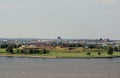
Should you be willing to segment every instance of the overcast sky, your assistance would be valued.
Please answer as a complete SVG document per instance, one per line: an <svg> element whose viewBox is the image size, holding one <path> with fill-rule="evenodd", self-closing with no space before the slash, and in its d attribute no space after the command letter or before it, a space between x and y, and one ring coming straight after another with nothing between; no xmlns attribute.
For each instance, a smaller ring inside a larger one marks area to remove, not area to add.
<svg viewBox="0 0 120 78"><path fill-rule="evenodd" d="M116 39L120 39L120 0L0 0L0 37L9 38L55 38L58 36L60 36L64 38L70 38L75 39L73 38L82 39L90 38L88 39L105 38Z"/></svg>

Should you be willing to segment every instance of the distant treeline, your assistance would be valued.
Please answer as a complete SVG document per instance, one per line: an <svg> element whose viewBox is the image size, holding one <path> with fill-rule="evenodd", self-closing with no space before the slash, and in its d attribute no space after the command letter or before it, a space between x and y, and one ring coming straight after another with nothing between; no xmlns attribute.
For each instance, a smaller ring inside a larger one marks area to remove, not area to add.
<svg viewBox="0 0 120 78"><path fill-rule="evenodd" d="M12 44L9 44L7 48L6 49L7 52L13 54L44 54L49 53L49 50L45 49L46 48L42 49L33 49L35 48L22 49L16 48L16 46L19 47L17 45L13 44L15 45ZM14 48L15 48L15 49L14 50Z"/></svg>
<svg viewBox="0 0 120 78"><path fill-rule="evenodd" d="M18 44L19 45L13 44L0 44L0 48L6 48L10 45L14 48L18 48L22 45Z"/></svg>
<svg viewBox="0 0 120 78"><path fill-rule="evenodd" d="M46 49L48 48L39 49L35 49L31 48L27 49L20 49L18 48L22 46L20 44L16 45L18 44L0 44L0 48L5 48L6 50L6 52L14 54L20 53L25 54L45 54L50 52L51 51ZM54 47L59 46L61 46L61 48L67 48L65 47L70 48L71 51L71 48L82 47L86 49L96 49L100 51L104 50L103 49L107 51L108 50L109 50L109 47L110 47L110 51L111 50L115 52L120 52L120 46L110 46L104 46L93 44L83 44L73 43L69 44L61 43L57 45L56 44L54 45L53 43Z"/></svg>

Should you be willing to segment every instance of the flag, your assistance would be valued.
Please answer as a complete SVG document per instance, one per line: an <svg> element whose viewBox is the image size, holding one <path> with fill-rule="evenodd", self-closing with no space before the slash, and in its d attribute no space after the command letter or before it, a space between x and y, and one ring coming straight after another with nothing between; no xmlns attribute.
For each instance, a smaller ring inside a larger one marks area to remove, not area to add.
<svg viewBox="0 0 120 78"><path fill-rule="evenodd" d="M59 35L58 38L58 40L61 40L62 39Z"/></svg>

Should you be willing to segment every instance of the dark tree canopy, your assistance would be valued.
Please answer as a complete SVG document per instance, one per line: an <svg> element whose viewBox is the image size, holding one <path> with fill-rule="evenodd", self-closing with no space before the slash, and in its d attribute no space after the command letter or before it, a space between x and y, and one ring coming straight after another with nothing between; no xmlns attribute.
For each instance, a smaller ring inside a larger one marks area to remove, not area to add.
<svg viewBox="0 0 120 78"><path fill-rule="evenodd" d="M14 53L13 48L15 46L11 45L8 45L8 48L7 46L6 50L8 53L12 53L13 54Z"/></svg>
<svg viewBox="0 0 120 78"><path fill-rule="evenodd" d="M113 53L113 48L112 47L108 47L108 49L107 53L110 55L114 54Z"/></svg>

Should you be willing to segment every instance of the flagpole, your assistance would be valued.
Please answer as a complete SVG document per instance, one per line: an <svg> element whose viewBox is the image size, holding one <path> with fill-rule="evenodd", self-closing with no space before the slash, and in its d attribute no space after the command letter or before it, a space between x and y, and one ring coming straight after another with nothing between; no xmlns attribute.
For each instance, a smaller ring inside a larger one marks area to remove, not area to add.
<svg viewBox="0 0 120 78"><path fill-rule="evenodd" d="M59 39L57 37L57 48L58 46L58 41Z"/></svg>
<svg viewBox="0 0 120 78"><path fill-rule="evenodd" d="M61 38L59 35L57 38L57 48L60 41L58 41L62 39Z"/></svg>

